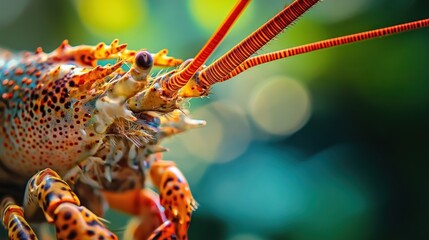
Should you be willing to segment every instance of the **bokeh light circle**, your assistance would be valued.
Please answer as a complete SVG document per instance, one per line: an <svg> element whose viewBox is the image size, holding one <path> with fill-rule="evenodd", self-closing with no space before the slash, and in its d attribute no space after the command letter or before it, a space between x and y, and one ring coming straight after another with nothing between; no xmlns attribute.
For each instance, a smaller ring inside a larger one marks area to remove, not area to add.
<svg viewBox="0 0 429 240"><path fill-rule="evenodd" d="M354 17L370 8L374 5L376 1L366 0L342 1L344 0L333 0L326 3L321 7L315 8L312 12L312 17L317 20L323 22L327 23L336 22L340 22Z"/></svg>
<svg viewBox="0 0 429 240"><path fill-rule="evenodd" d="M196 23L201 26L202 30L207 31L207 33L212 33L220 25L234 5L237 2L232 0L225 1L211 0L202 1L198 0L190 0L188 3L189 10L189 14L193 17ZM253 4L249 4L246 8L245 13L240 18L240 23L246 22L248 18L252 15L253 11ZM234 27L234 31L241 31L239 30L245 26L241 24L237 24Z"/></svg>
<svg viewBox="0 0 429 240"><path fill-rule="evenodd" d="M251 136L250 125L247 120L245 112L233 102L225 101L216 101L202 107L193 111L192 117L207 120L207 126L187 132L185 137L182 139L182 143L185 147L188 153L197 159L207 162L226 162L236 158L245 152L251 140Z"/></svg>
<svg viewBox="0 0 429 240"><path fill-rule="evenodd" d="M6 26L15 20L23 13L29 2L29 0L17 0L13 1L0 1L0 26Z"/></svg>
<svg viewBox="0 0 429 240"><path fill-rule="evenodd" d="M256 87L249 103L250 114L259 127L268 133L276 135L290 135L298 130L308 121L311 110L311 103L308 90L296 81L284 76L277 76L266 80L260 86Z"/></svg>
<svg viewBox="0 0 429 240"><path fill-rule="evenodd" d="M225 219L232 228L253 233L264 231L276 231L285 227L294 222L304 212L309 200L308 195L308 179L297 168L296 162L300 158L294 149L281 151L269 145L258 145L254 144L246 154L234 161L229 162L221 166L215 166L208 169L201 181L198 201L205 209L221 219Z"/></svg>
<svg viewBox="0 0 429 240"><path fill-rule="evenodd" d="M114 0L93 0L89 1L83 0L77 0L76 4L79 16L86 27L92 31L99 34L125 32L135 27L145 15L146 13L144 5L145 1L131 0L116 1Z"/></svg>

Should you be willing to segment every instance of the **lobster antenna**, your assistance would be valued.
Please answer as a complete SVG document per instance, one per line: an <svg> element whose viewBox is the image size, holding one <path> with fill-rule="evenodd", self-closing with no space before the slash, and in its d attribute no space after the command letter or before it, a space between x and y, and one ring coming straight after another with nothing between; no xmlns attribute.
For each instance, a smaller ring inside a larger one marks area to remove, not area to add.
<svg viewBox="0 0 429 240"><path fill-rule="evenodd" d="M196 56L184 69L179 72L175 74L165 81L163 85L167 90L175 92L184 86L189 80L204 63L213 52L227 34L229 30L248 4L251 0L239 0L219 27Z"/></svg>
<svg viewBox="0 0 429 240"><path fill-rule="evenodd" d="M320 0L296 0L285 8L270 20L242 41L228 52L205 69L201 71L200 78L202 84L208 86L212 85L220 81L229 73L276 36L299 17L307 11Z"/></svg>
<svg viewBox="0 0 429 240"><path fill-rule="evenodd" d="M343 45L379 37L391 35L399 33L429 26L429 18L393 26L344 36L321 41L316 42L287 49L277 51L252 57L246 60L224 77L221 81L227 80L237 75L250 68L269 62L293 56L326 48Z"/></svg>

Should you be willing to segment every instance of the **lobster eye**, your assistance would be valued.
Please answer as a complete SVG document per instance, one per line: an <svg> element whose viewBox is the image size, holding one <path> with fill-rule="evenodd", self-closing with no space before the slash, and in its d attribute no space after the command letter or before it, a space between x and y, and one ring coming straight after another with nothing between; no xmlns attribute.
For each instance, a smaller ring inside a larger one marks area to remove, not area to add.
<svg viewBox="0 0 429 240"><path fill-rule="evenodd" d="M153 63L153 59L150 53L146 51L142 51L138 53L137 52L135 59L135 64L139 67L143 69L147 69L152 67Z"/></svg>

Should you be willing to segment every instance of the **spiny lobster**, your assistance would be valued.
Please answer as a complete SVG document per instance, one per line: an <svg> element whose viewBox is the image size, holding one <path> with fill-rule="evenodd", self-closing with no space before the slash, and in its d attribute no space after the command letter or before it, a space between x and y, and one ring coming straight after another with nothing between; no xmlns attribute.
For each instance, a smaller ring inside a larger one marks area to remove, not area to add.
<svg viewBox="0 0 429 240"><path fill-rule="evenodd" d="M249 2L249 0L239 0L223 23L194 59L184 61L168 56L165 49L153 55L146 50L136 51L130 50L116 40L109 45L102 43L95 46L70 46L66 40L54 52L46 53L39 47L34 53L26 52L17 55L6 51L0 52L1 101L0 106L0 174L2 199L1 210L2 221L11 239L37 239L26 219L37 220L42 216L49 222L55 225L58 239L117 239L116 235L107 229L101 218L105 201L112 208L140 217L146 221L134 230L134 238L139 239L186 239L192 212L197 206L184 176L173 162L162 160L163 147L159 144L165 138L190 129L205 126L204 121L190 119L182 104L186 99L207 96L213 84L228 80L254 66L299 54L349 43L429 26L429 19L332 39L252 57L251 56L320 0L296 0L223 56L208 66L203 65ZM176 67L170 71L152 77L150 73L153 66ZM159 195L145 188L145 180L148 174ZM97 61L104 59L118 59L114 65L98 66ZM128 72L121 67L126 64L131 66Z"/></svg>

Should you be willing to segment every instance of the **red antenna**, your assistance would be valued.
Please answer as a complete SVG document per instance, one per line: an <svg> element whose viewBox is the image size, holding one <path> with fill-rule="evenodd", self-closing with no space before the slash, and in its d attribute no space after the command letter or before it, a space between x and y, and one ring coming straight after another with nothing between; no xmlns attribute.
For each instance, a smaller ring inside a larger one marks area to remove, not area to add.
<svg viewBox="0 0 429 240"><path fill-rule="evenodd" d="M199 72L198 81L194 82L202 89L219 82L225 81L250 68L261 64L288 57L304 53L365 40L394 34L415 29L429 26L429 19L425 19L403 24L360 33L330 39L257 56L251 57L252 55L280 33L288 26L317 3L322 0L296 0L281 11L270 20L209 66ZM179 90L184 87L200 68L222 40L238 17L247 5L250 0L239 0L230 13L218 29L193 60L181 70L171 75L164 75L159 80L168 94L175 94ZM194 96L208 93L204 90L190 95Z"/></svg>
<svg viewBox="0 0 429 240"><path fill-rule="evenodd" d="M205 69L201 71L200 79L202 84L208 86L220 81L229 73L262 47L286 28L290 24L316 4L320 0L295 0L295 1L254 32L227 53Z"/></svg>
<svg viewBox="0 0 429 240"><path fill-rule="evenodd" d="M394 34L406 31L408 31L429 26L429 19L424 19L416 21L398 25L365 32L344 36L321 41L316 42L292 48L282 50L270 53L264 54L249 58L225 76L221 81L227 80L252 67L276 60L285 58L318 50L352 43L370 39Z"/></svg>
<svg viewBox="0 0 429 240"><path fill-rule="evenodd" d="M184 86L195 73L201 67L223 39L239 16L243 11L250 1L251 0L239 0L233 8L227 17L224 21L196 56L184 69L178 72L165 81L163 85L166 89L170 91L175 92Z"/></svg>

